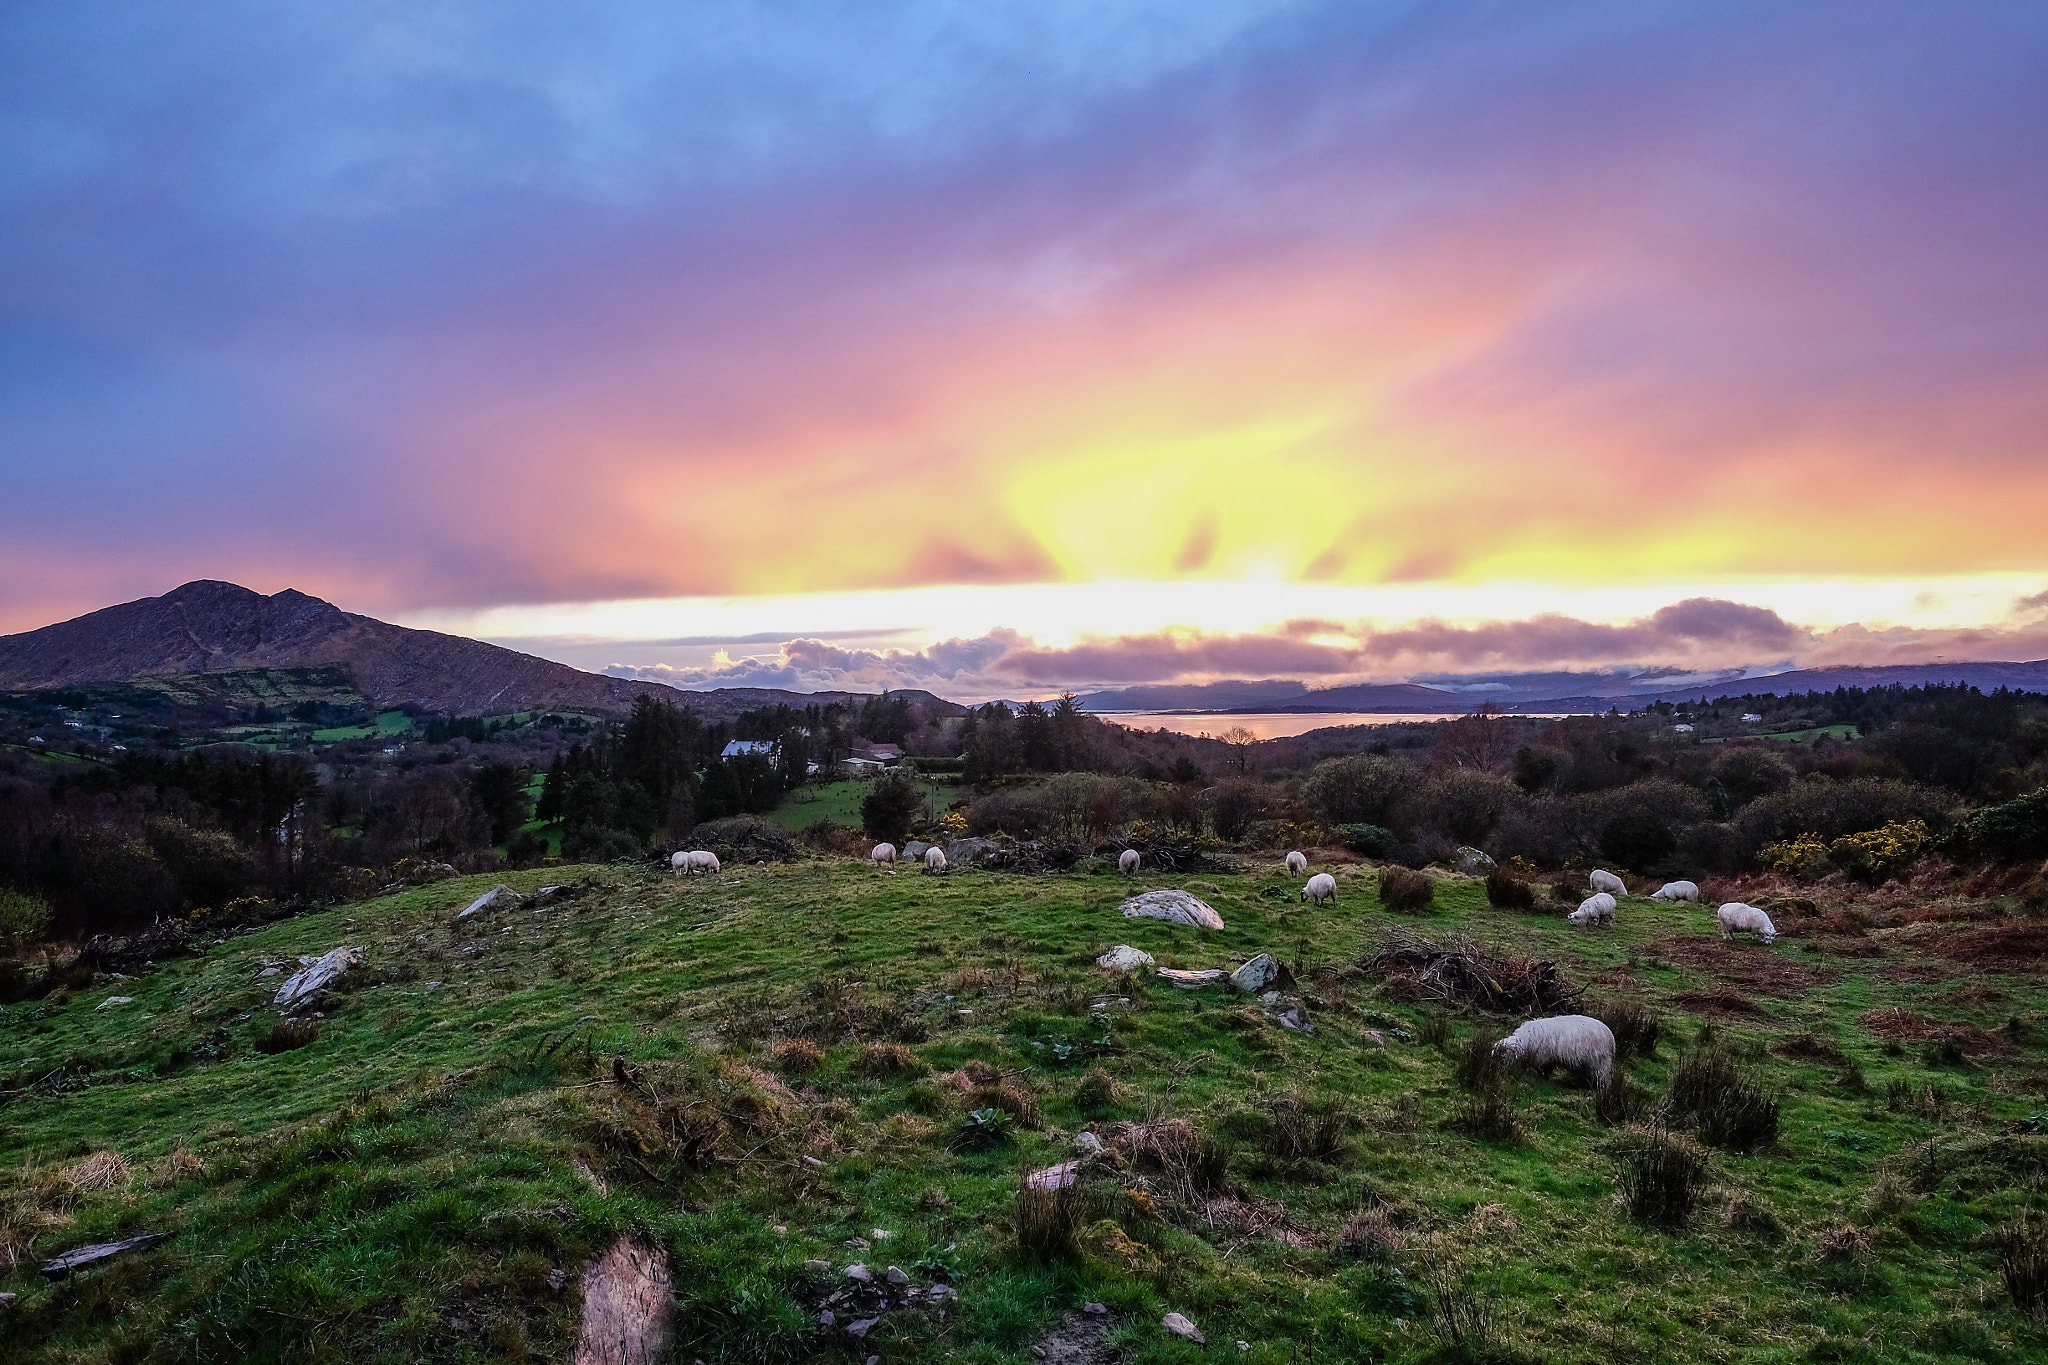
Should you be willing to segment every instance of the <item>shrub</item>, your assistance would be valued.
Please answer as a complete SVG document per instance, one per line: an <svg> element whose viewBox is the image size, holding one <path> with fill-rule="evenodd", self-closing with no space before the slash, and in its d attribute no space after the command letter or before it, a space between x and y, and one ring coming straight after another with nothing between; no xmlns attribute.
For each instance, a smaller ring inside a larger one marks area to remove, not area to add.
<svg viewBox="0 0 2048 1365"><path fill-rule="evenodd" d="M2001 860L2048 855L2048 786L2012 800L1980 809L1969 817L1966 828L1970 843L1983 854Z"/></svg>
<svg viewBox="0 0 2048 1365"><path fill-rule="evenodd" d="M1378 825L1366 823L1351 823L1339 827L1337 832L1342 843L1348 850L1361 856L1381 859L1392 858L1400 843L1391 830Z"/></svg>
<svg viewBox="0 0 2048 1365"><path fill-rule="evenodd" d="M1536 909L1537 899L1534 891L1529 883L1515 878L1497 869L1488 875L1485 885L1488 903L1496 908L1520 911L1530 911Z"/></svg>
<svg viewBox="0 0 2048 1365"><path fill-rule="evenodd" d="M1448 1052L1451 1038L1451 1020L1449 1015L1440 1010L1430 1010L1425 1012L1416 1030L1416 1039L1421 1045Z"/></svg>
<svg viewBox="0 0 2048 1365"><path fill-rule="evenodd" d="M1793 839L1765 844L1757 856L1767 870L1806 881L1817 879L1831 870L1826 843L1817 833L1804 833Z"/></svg>
<svg viewBox="0 0 2048 1365"><path fill-rule="evenodd" d="M1034 1188L1028 1180L1021 1184L1014 1200L1013 1229L1016 1250L1024 1259L1045 1263L1072 1263L1083 1259L1081 1233L1089 1221L1084 1207L1087 1203L1077 1182L1056 1189Z"/></svg>
<svg viewBox="0 0 2048 1365"><path fill-rule="evenodd" d="M1650 1107L1650 1094L1624 1076L1617 1074L1607 1086L1595 1092L1593 1109L1595 1117L1603 1126L1612 1127L1634 1123L1640 1120Z"/></svg>
<svg viewBox="0 0 2048 1365"><path fill-rule="evenodd" d="M535 866L550 855L550 847L547 839L537 831L522 830L512 833L506 844L506 861L517 869Z"/></svg>
<svg viewBox="0 0 2048 1365"><path fill-rule="evenodd" d="M1873 884L1882 883L1905 869L1926 851L1932 837L1925 821L1915 818L1889 823L1879 828L1841 836L1828 845L1827 860L1836 868L1861 881Z"/></svg>
<svg viewBox="0 0 2048 1365"><path fill-rule="evenodd" d="M871 839L901 844L907 838L913 821L923 810L924 798L913 773L899 768L886 771L872 782L861 802L860 810L863 830Z"/></svg>
<svg viewBox="0 0 2048 1365"><path fill-rule="evenodd" d="M815 1071L823 1062L824 1052L816 1043L800 1038L788 1038L777 1041L772 1050L772 1055L777 1066L784 1074L792 1076L803 1076Z"/></svg>
<svg viewBox="0 0 2048 1365"><path fill-rule="evenodd" d="M1494 1077L1507 1070L1493 1050L1502 1035L1497 1030L1481 1027L1468 1037L1454 1069L1454 1079L1460 1087L1469 1091L1476 1091L1491 1083Z"/></svg>
<svg viewBox="0 0 2048 1365"><path fill-rule="evenodd" d="M2038 1323L2048 1324L2048 1218L2024 1211L2018 1219L1999 1228L1995 1234L2001 1275L2007 1294L2018 1312Z"/></svg>
<svg viewBox="0 0 2048 1365"><path fill-rule="evenodd" d="M979 1085L968 1095L969 1108L996 1108L1008 1113L1024 1128L1038 1128L1042 1121L1042 1113L1035 1097L1013 1081L1001 1078Z"/></svg>
<svg viewBox="0 0 2048 1365"><path fill-rule="evenodd" d="M1583 1012L1604 1022L1614 1034L1616 1046L1615 1060L1618 1067L1635 1058L1652 1058L1656 1055L1661 1036L1661 1018L1652 1010L1634 1001L1617 1000L1592 1003L1585 1007Z"/></svg>
<svg viewBox="0 0 2048 1365"><path fill-rule="evenodd" d="M1308 800L1327 823L1369 829L1380 829L1382 834L1395 801L1421 778L1421 772L1410 760L1378 755L1367 755L1330 759L1316 766L1304 786ZM1385 856L1376 852L1366 856Z"/></svg>
<svg viewBox="0 0 2048 1365"><path fill-rule="evenodd" d="M983 1107L970 1110L964 1118L953 1145L970 1150L988 1150L1008 1143L1015 1116L998 1107Z"/></svg>
<svg viewBox="0 0 2048 1365"><path fill-rule="evenodd" d="M1128 1093L1125 1087L1100 1066L1092 1068L1083 1076L1077 1089L1075 1099L1077 1107L1083 1114L1098 1115L1116 1110L1127 1103Z"/></svg>
<svg viewBox="0 0 2048 1365"><path fill-rule="evenodd" d="M1462 768L1440 773L1407 790L1401 798L1399 823L1404 827L1439 831L1461 845L1482 845L1488 840L1505 815L1525 799L1523 792L1510 780L1476 769Z"/></svg>
<svg viewBox="0 0 2048 1365"><path fill-rule="evenodd" d="M47 932L51 919L51 909L43 898L0 884L0 950L20 951L39 942Z"/></svg>
<svg viewBox="0 0 2048 1365"><path fill-rule="evenodd" d="M1387 910L1409 913L1421 913L1433 903L1435 882L1422 873L1403 868L1390 866L1381 870L1378 888L1378 900Z"/></svg>
<svg viewBox="0 0 2048 1365"><path fill-rule="evenodd" d="M1512 1076L1502 1067L1477 1075L1468 1088L1468 1092L1454 1107L1445 1124L1448 1128L1482 1140L1503 1142L1518 1141L1524 1134L1515 1106L1515 1086Z"/></svg>
<svg viewBox="0 0 2048 1365"><path fill-rule="evenodd" d="M1297 1092L1288 1091L1269 1097L1262 1105L1265 1119L1262 1146L1272 1155L1284 1160L1307 1159L1328 1162L1342 1151L1344 1134L1353 1121L1352 1111L1341 1099L1329 1098L1313 1101L1306 1100Z"/></svg>
<svg viewBox="0 0 2048 1365"><path fill-rule="evenodd" d="M254 1044L259 1052L273 1055L307 1046L318 1040L319 1026L315 1021L281 1019L255 1038Z"/></svg>
<svg viewBox="0 0 2048 1365"><path fill-rule="evenodd" d="M1339 1233L1339 1245L1343 1250L1367 1260L1390 1261L1405 1248L1405 1236L1393 1222L1387 1207L1376 1204L1353 1215L1345 1223Z"/></svg>
<svg viewBox="0 0 2048 1365"><path fill-rule="evenodd" d="M1444 1259L1432 1255L1422 1259L1417 1268L1433 1330L1456 1352L1456 1359L1491 1360L1502 1354L1502 1335L1495 1322L1493 1297L1477 1290Z"/></svg>
<svg viewBox="0 0 2048 1365"><path fill-rule="evenodd" d="M1658 1126L1643 1126L1630 1129L1608 1149L1620 1168L1619 1187L1630 1216L1642 1225L1670 1232L1682 1231L1688 1224L1710 1179L1711 1164L1707 1153L1693 1141Z"/></svg>
<svg viewBox="0 0 2048 1365"><path fill-rule="evenodd" d="M872 1042L863 1046L851 1068L859 1076L875 1079L924 1071L923 1063L906 1047L896 1042Z"/></svg>
<svg viewBox="0 0 2048 1365"><path fill-rule="evenodd" d="M1706 1144L1747 1154L1776 1137L1779 1125L1779 1100L1763 1088L1719 1047L1705 1047L1686 1054L1673 1070L1663 1110L1667 1119L1693 1128Z"/></svg>

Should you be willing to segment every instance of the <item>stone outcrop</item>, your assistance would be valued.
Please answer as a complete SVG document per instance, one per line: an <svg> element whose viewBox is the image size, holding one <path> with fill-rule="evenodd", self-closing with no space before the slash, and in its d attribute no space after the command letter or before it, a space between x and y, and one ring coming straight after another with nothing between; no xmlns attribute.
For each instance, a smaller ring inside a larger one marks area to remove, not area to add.
<svg viewBox="0 0 2048 1365"><path fill-rule="evenodd" d="M494 910L516 906L524 899L508 885L500 883L478 897L455 916L458 920Z"/></svg>
<svg viewBox="0 0 2048 1365"><path fill-rule="evenodd" d="M1156 960L1152 955L1130 945L1119 945L1095 959L1097 966L1111 971L1128 972L1156 966Z"/></svg>
<svg viewBox="0 0 2048 1365"><path fill-rule="evenodd" d="M570 1355L570 1365L660 1365L668 1361L672 1337L673 1287L667 1252L622 1237L605 1255L591 1264L582 1277L584 1314L578 1340Z"/></svg>
<svg viewBox="0 0 2048 1365"><path fill-rule="evenodd" d="M307 1000L333 982L358 963L359 959L356 949L343 945L318 958L301 958L302 969L280 985L272 1000L274 1004L288 1009Z"/></svg>
<svg viewBox="0 0 2048 1365"><path fill-rule="evenodd" d="M1225 927L1223 919L1212 907L1184 890L1170 889L1143 892L1122 902L1121 910L1125 917L1150 917L1201 929L1221 930Z"/></svg>

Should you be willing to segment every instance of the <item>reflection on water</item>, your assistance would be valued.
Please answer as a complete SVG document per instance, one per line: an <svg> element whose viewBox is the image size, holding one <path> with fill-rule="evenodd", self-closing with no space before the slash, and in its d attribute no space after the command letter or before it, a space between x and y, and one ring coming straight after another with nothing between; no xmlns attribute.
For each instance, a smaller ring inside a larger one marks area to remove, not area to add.
<svg viewBox="0 0 2048 1365"><path fill-rule="evenodd" d="M1261 740L1295 736L1317 729L1342 726L1383 725L1451 720L1461 713L1300 713L1216 714L1104 712L1097 714L1107 721L1136 729L1151 730L1162 728L1178 733L1217 737L1234 728L1244 728Z"/></svg>

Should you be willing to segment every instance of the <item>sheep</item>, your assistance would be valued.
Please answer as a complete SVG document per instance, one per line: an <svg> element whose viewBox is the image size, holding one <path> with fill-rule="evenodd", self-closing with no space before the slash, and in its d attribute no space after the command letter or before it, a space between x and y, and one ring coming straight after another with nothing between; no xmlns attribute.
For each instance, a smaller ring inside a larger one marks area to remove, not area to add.
<svg viewBox="0 0 2048 1365"><path fill-rule="evenodd" d="M1134 874L1140 865L1141 857L1138 851L1134 849L1126 849L1120 855L1118 862L1118 869L1121 874L1127 876Z"/></svg>
<svg viewBox="0 0 2048 1365"><path fill-rule="evenodd" d="M1778 932L1766 912L1745 903L1731 902L1722 904L1717 911L1722 940L1727 940L1737 933L1753 933L1761 943L1768 945L1773 942Z"/></svg>
<svg viewBox="0 0 2048 1365"><path fill-rule="evenodd" d="M720 863L715 854L704 850L676 852L672 857L671 866L687 875L692 875L699 872L716 874L720 869Z"/></svg>
<svg viewBox="0 0 2048 1365"><path fill-rule="evenodd" d="M1595 1086L1604 1089L1611 1084L1614 1072L1615 1039L1609 1027L1598 1019L1579 1014L1529 1020L1493 1047L1493 1056L1502 1063L1518 1065L1542 1075L1557 1066L1585 1075Z"/></svg>
<svg viewBox="0 0 2048 1365"><path fill-rule="evenodd" d="M926 849L923 859L926 873L943 873L947 867L946 857L942 849L935 845Z"/></svg>
<svg viewBox="0 0 2048 1365"><path fill-rule="evenodd" d="M871 863L878 869L887 863L893 871L897 858L897 849L892 843L884 842L876 844L870 854Z"/></svg>
<svg viewBox="0 0 2048 1365"><path fill-rule="evenodd" d="M1315 904L1334 903L1336 890L1335 879L1329 873L1320 873L1309 879L1298 895L1298 900L1305 901L1312 900Z"/></svg>
<svg viewBox="0 0 2048 1365"><path fill-rule="evenodd" d="M1568 922L1577 925L1603 925L1611 927L1616 906L1615 897L1605 892L1599 892L1583 901L1577 909L1566 916Z"/></svg>
<svg viewBox="0 0 2048 1365"><path fill-rule="evenodd" d="M1676 902L1697 903L1700 896L1700 889L1696 883L1684 880L1667 882L1655 892L1650 895L1649 899Z"/></svg>
<svg viewBox="0 0 2048 1365"><path fill-rule="evenodd" d="M1286 855L1285 862L1286 870L1291 875L1303 873L1307 869L1308 861L1303 853L1299 851L1291 851Z"/></svg>
<svg viewBox="0 0 2048 1365"><path fill-rule="evenodd" d="M1627 896L1626 885L1620 877L1601 869L1595 869L1591 872L1589 880L1594 891L1610 893L1618 898Z"/></svg>

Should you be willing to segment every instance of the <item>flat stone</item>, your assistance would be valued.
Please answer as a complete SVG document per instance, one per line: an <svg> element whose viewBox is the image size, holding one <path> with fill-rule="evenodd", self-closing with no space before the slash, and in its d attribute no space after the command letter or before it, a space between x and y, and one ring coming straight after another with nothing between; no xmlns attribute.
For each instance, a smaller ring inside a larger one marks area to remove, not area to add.
<svg viewBox="0 0 2048 1365"><path fill-rule="evenodd" d="M266 978L276 976L282 974L282 967L272 966L265 968L259 972L259 978Z"/></svg>
<svg viewBox="0 0 2048 1365"><path fill-rule="evenodd" d="M874 1277L872 1272L863 1263L855 1263L845 1268L844 1276L862 1283L872 1283Z"/></svg>
<svg viewBox="0 0 2048 1365"><path fill-rule="evenodd" d="M60 1255L41 1266L41 1273L51 1279L61 1278L77 1270L104 1262L132 1251L146 1249L166 1239L168 1234L143 1232L118 1240L79 1247Z"/></svg>
<svg viewBox="0 0 2048 1365"><path fill-rule="evenodd" d="M1189 970L1160 968L1156 973L1158 977L1179 988L1192 989L1221 985L1229 981L1229 974L1221 968Z"/></svg>
<svg viewBox="0 0 2048 1365"><path fill-rule="evenodd" d="M111 1007L133 1003L133 997L115 996L108 996L95 1009L102 1010Z"/></svg>
<svg viewBox="0 0 2048 1365"><path fill-rule="evenodd" d="M1091 1155L1099 1154L1104 1151L1104 1146L1100 1139L1090 1131L1085 1130L1075 1135L1074 1146L1085 1153Z"/></svg>
<svg viewBox="0 0 2048 1365"><path fill-rule="evenodd" d="M1156 966L1156 960L1152 955L1131 945L1118 945L1096 959L1096 966L1113 971L1135 971Z"/></svg>
<svg viewBox="0 0 2048 1365"><path fill-rule="evenodd" d="M1044 1191L1055 1191L1067 1188L1074 1184L1081 1161L1073 1160L1033 1172L1026 1179L1026 1185L1029 1189Z"/></svg>
<svg viewBox="0 0 2048 1365"><path fill-rule="evenodd" d="M523 898L509 886L501 883L478 897L455 917L459 920L477 914L518 904Z"/></svg>
<svg viewBox="0 0 2048 1365"><path fill-rule="evenodd" d="M850 1322L845 1329L848 1334L858 1339L863 1338L883 1321L879 1316Z"/></svg>
<svg viewBox="0 0 2048 1365"><path fill-rule="evenodd" d="M1260 953L1230 973L1230 980L1235 987L1249 994L1257 995L1265 990L1281 976L1281 968L1268 954Z"/></svg>
<svg viewBox="0 0 2048 1365"><path fill-rule="evenodd" d="M357 950L343 945L310 962L280 985L273 998L274 1005L288 1006L305 999L329 985L358 962Z"/></svg>
<svg viewBox="0 0 2048 1365"><path fill-rule="evenodd" d="M1091 1316L1107 1316L1109 1310L1103 1303L1091 1301L1083 1305L1080 1311Z"/></svg>
<svg viewBox="0 0 2048 1365"><path fill-rule="evenodd" d="M1175 1334L1198 1344L1206 1344L1206 1338L1193 1323L1184 1316L1176 1312L1169 1312L1162 1318L1162 1325Z"/></svg>
<svg viewBox="0 0 2048 1365"><path fill-rule="evenodd" d="M1298 1008L1289 1008L1275 1016L1277 1022L1288 1029L1312 1036L1316 1031L1312 1022L1307 1019Z"/></svg>
<svg viewBox="0 0 2048 1365"><path fill-rule="evenodd" d="M1212 907L1184 890L1168 889L1143 892L1122 902L1122 914L1127 917L1150 917L1198 928L1220 930L1225 927L1223 919Z"/></svg>
<svg viewBox="0 0 2048 1365"><path fill-rule="evenodd" d="M900 1267L892 1265L886 1269L885 1277L890 1284L899 1288L906 1286L909 1282L909 1277Z"/></svg>

